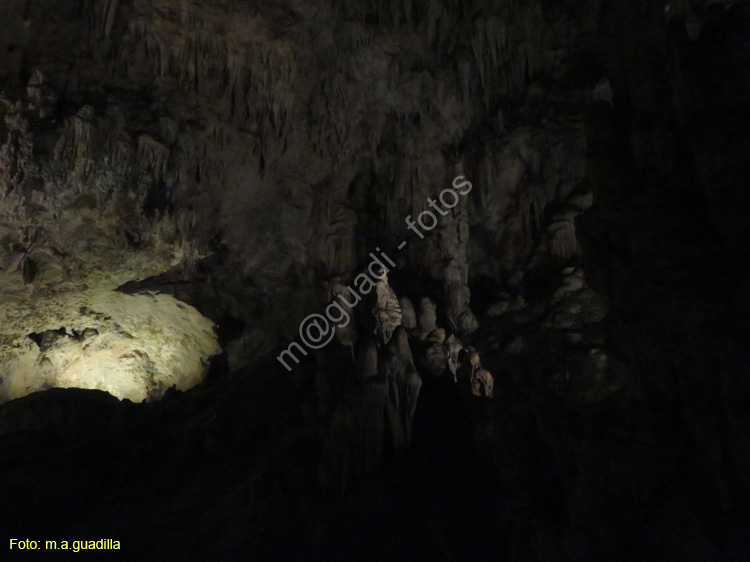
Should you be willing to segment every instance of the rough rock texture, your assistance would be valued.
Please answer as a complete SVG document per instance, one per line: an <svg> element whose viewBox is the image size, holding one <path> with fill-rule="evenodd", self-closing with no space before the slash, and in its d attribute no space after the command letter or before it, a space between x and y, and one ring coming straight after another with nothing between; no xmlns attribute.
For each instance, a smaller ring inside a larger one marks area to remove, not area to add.
<svg viewBox="0 0 750 562"><path fill-rule="evenodd" d="M453 375L456 375L458 367L458 360L459 354L463 347L461 341L452 334L444 341L444 347L447 358L449 368Z"/></svg>
<svg viewBox="0 0 750 562"><path fill-rule="evenodd" d="M120 398L136 402L161 398L167 389L174 386L179 390L186 390L201 381L206 373L209 358L219 353L212 323L193 308L166 295L127 295L112 292L78 296L78 303L82 305L76 314L66 316L53 309L34 309L38 319L48 313L46 324L36 324L45 329L9 344L13 351L0 354L0 401L7 401L39 390L57 387L98 388ZM16 325L6 325L6 330L11 331L19 324L29 327L29 317L14 319L13 314L18 308L7 306L8 318L15 321ZM71 295L59 296L56 305L64 304L70 307L74 304L63 300ZM57 322L58 328L48 329L51 322Z"/></svg>
<svg viewBox="0 0 750 562"><path fill-rule="evenodd" d="M387 276L383 275L384 278L377 281L375 289L377 300L373 313L375 317L376 323L375 333L385 345L390 341L394 331L402 324L402 312L398 298L392 288L389 286Z"/></svg>
<svg viewBox="0 0 750 562"><path fill-rule="evenodd" d="M436 312L436 306L429 297L423 297L420 301L420 311L418 319L421 339L424 339L436 329L436 323L437 319Z"/></svg>
<svg viewBox="0 0 750 562"><path fill-rule="evenodd" d="M406 236L405 215L418 215L453 179L453 170L460 168L475 186L441 227L424 240L412 240L402 253L415 269L445 283L444 304L452 331L469 333L477 326L470 307L468 283L475 270L498 280L522 268L538 244L553 209L562 207L583 176L582 120L566 107L590 99L589 85L560 94L559 109L538 129L535 103L525 104L533 114L509 111L525 94L542 99L542 75L561 80L566 70L559 44L576 31L581 13L546 19L538 2L527 5L511 1L470 7L439 3L429 8L408 4L368 9L354 4L293 2L252 9L240 2L173 3L154 1L96 3L76 2L53 14L46 1L7 4L9 58L2 62L4 102L0 176L4 186L6 243L23 247L26 277L57 279L53 262L29 247L24 228L27 221L44 223L37 236L53 238L63 273L94 266L73 245L122 244L150 266L147 272L121 259L104 260L96 269L128 281L179 266L188 277L200 259L222 245L229 260L213 274L222 294L224 313L247 325L263 321L266 342L254 342L247 353L288 340L311 307L311 290L324 277L352 272L376 243L391 250ZM79 220L84 208L97 226L58 234L50 219L69 226ZM571 233L551 235L550 252L569 256ZM469 228L478 228L479 246L468 237Z"/></svg>

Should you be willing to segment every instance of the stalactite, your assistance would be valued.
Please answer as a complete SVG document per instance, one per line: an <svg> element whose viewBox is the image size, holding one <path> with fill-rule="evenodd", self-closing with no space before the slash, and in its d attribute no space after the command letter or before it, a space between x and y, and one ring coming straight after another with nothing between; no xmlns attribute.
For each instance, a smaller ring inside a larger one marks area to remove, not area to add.
<svg viewBox="0 0 750 562"><path fill-rule="evenodd" d="M611 86L609 81L606 77L603 78L596 84L591 93L591 100L595 102L600 101L605 102L611 105L613 100L613 94Z"/></svg>
<svg viewBox="0 0 750 562"><path fill-rule="evenodd" d="M148 135L141 135L138 139L138 145L137 150L140 161L144 164L144 169L153 170L157 182L162 179L166 173L168 161L170 154L169 149Z"/></svg>
<svg viewBox="0 0 750 562"><path fill-rule="evenodd" d="M115 19L118 7L119 0L104 0L100 1L92 0L86 0L84 11L89 29L89 34L92 40L97 41L109 38Z"/></svg>
<svg viewBox="0 0 750 562"><path fill-rule="evenodd" d="M565 259L570 258L578 254L579 249L575 231L575 227L571 222L554 223L550 228L550 240L549 244L551 253Z"/></svg>

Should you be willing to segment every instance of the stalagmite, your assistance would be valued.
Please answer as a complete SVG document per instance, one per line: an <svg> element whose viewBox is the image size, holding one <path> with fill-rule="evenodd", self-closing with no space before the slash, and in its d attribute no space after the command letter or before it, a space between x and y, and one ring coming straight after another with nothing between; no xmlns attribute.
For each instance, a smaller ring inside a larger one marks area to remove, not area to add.
<svg viewBox="0 0 750 562"><path fill-rule="evenodd" d="M472 347L469 347L461 365L460 379L469 379L480 364L480 360L478 352Z"/></svg>
<svg viewBox="0 0 750 562"><path fill-rule="evenodd" d="M340 277L335 277L327 284L329 303L334 303L344 311L349 321L342 327L343 321L336 323L335 328L336 339L342 345L351 347L352 359L354 360L355 353L354 348L357 338L355 319L355 307L349 305L353 300L346 285Z"/></svg>
<svg viewBox="0 0 750 562"><path fill-rule="evenodd" d="M385 347L372 340L361 349L354 379L355 383L346 390L339 400L324 445L324 451L319 463L319 479L322 485L345 488L351 478L373 469L378 464L386 434L384 423L388 424L393 446L396 451L402 451L408 448L411 442L412 422L422 384L422 380L416 370L405 330L399 325Z"/></svg>
<svg viewBox="0 0 750 562"><path fill-rule="evenodd" d="M473 396L484 398L492 398L494 393L494 381L492 375L482 367L480 357L477 351L473 348L469 347L458 373L457 379L463 389L468 389Z"/></svg>
<svg viewBox="0 0 750 562"><path fill-rule="evenodd" d="M447 355L442 343L433 340L424 351L424 358L423 365L429 373L435 376L441 376L446 370L448 368Z"/></svg>
<svg viewBox="0 0 750 562"><path fill-rule="evenodd" d="M494 388L494 380L490 372L480 366L473 372L471 380L472 392L475 396L485 398L493 398Z"/></svg>
<svg viewBox="0 0 750 562"><path fill-rule="evenodd" d="M443 343L445 350L449 369L454 376L454 382L456 379L459 363L458 362L459 353L463 348L461 341L452 333Z"/></svg>
<svg viewBox="0 0 750 562"><path fill-rule="evenodd" d="M429 297L423 297L420 302L419 326L421 330L422 338L423 339L436 328L436 323L437 319L436 314L436 306Z"/></svg>
<svg viewBox="0 0 750 562"><path fill-rule="evenodd" d="M379 373L379 358L378 345L373 339L361 346L354 373L345 378L351 377L350 382L342 381L343 388L335 389L328 388L328 392L339 391L333 415L324 443L324 449L319 464L319 482L325 486L334 486L345 489L350 479L374 469L377 465L381 455L385 433L387 393L388 389L386 377ZM331 393L323 397L328 400Z"/></svg>
<svg viewBox="0 0 750 562"><path fill-rule="evenodd" d="M402 315L398 299L391 287L388 284L387 276L381 267L379 274L381 278L376 282L377 304L373 311L376 321L375 334L379 335L380 338L383 343L388 343L391 339L394 330L401 325Z"/></svg>
<svg viewBox="0 0 750 562"><path fill-rule="evenodd" d="M442 217L440 228L440 247L444 264L448 262L443 271L446 316L450 327L453 332L463 335L471 333L478 328L478 323L470 308L470 303L468 246L469 240L469 218L468 205L464 199L459 198L457 204L451 212ZM456 176L453 180L453 188L468 186L473 189L470 181L456 183L457 180L465 180L463 165L459 162L455 166Z"/></svg>
<svg viewBox="0 0 750 562"><path fill-rule="evenodd" d="M401 297L399 301L402 313L402 325L408 332L416 329L418 325L416 313L413 305L411 301L408 297Z"/></svg>
<svg viewBox="0 0 750 562"><path fill-rule="evenodd" d="M379 365L380 372L386 376L386 383L388 387L388 398L386 408L387 417L393 441L394 448L398 451L406 450L411 442L412 422L422 384L422 380L415 368L406 333L403 327L398 327L395 332L382 357L382 366Z"/></svg>
<svg viewBox="0 0 750 562"><path fill-rule="evenodd" d="M378 375L378 348L375 341L370 340L361 349L357 365L357 380L364 380Z"/></svg>

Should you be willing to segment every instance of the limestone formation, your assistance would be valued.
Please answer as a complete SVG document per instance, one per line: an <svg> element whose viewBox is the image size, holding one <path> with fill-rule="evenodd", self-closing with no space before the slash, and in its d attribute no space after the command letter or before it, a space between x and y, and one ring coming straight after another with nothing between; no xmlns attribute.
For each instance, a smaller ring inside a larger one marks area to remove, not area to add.
<svg viewBox="0 0 750 562"><path fill-rule="evenodd" d="M381 457L385 428L385 418L384 413L387 395L387 387L382 377L372 377L346 391L339 400L324 442L324 450L319 462L318 480L323 486L334 487L344 490L353 479L376 468Z"/></svg>
<svg viewBox="0 0 750 562"><path fill-rule="evenodd" d="M450 212L446 212L441 221L440 243L443 261L448 263L443 272L446 314L447 320L452 331L461 335L467 335L475 331L478 327L478 322L470 308L470 292L468 281L469 262L468 258L469 236L469 204L467 198L470 193L469 189L473 189L471 182L467 180L462 163L458 162L455 167L455 178L453 178L453 187L461 186L460 192L466 194L458 197L458 203Z"/></svg>
<svg viewBox="0 0 750 562"><path fill-rule="evenodd" d="M480 365L472 371L471 380L472 393L476 396L482 398L493 398L494 388L494 379L490 372L484 369Z"/></svg>
<svg viewBox="0 0 750 562"><path fill-rule="evenodd" d="M463 559L512 560L747 560L750 492L750 343L749 326L750 168L750 2L738 0L429 0L272 0L0 0L0 479L4 485L0 525L15 537L84 539L115 535L133 560L289 560L311 552L320 560ZM346 294L351 324L337 328L325 349L300 346L300 321L341 302L343 279L366 263L372 251L395 268L388 283L360 282L360 295ZM405 450L413 431L418 450L378 471L384 449ZM198 385L221 342L227 365L208 384ZM320 482L351 493L323 498L312 480L319 460ZM396 300L388 285L401 294L431 296L438 305ZM274 359L286 347L298 355L290 373ZM503 396L493 390L495 365L503 365ZM338 285L327 300L320 283L338 276ZM457 195L453 180L461 175L473 188ZM458 338L481 349L462 351ZM86 517L72 521L70 504Z"/></svg>
<svg viewBox="0 0 750 562"><path fill-rule="evenodd" d="M419 325L423 339L430 333L436 329L436 323L437 319L436 312L436 307L432 300L428 297L423 297L420 301L420 310L418 319Z"/></svg>
<svg viewBox="0 0 750 562"><path fill-rule="evenodd" d="M358 240L402 239L404 211L421 209L461 174L474 188L444 215L428 238L405 248L400 258L443 288L439 303L448 328L459 336L477 329L470 302L469 273L500 279L505 271L520 270L553 216L566 205L579 212L591 202L568 199L584 176L586 147L581 120L569 119L526 127L495 96L522 95L527 73L566 68L557 46L573 32L573 20L545 20L538 3L505 2L480 8L456 36L451 31L458 8L441 4L425 10L401 5L366 8L347 1L313 9L298 2L288 12L271 6L252 9L230 2L208 8L199 1L174 7L165 0L133 6L116 0L47 10L49 0L27 6L15 1L3 4L0 76L0 140L0 263L8 264L0 284L9 288L2 302L13 302L28 287L41 301L62 302L56 294L88 287L109 290L129 281L160 275L177 266L186 279L202 275L203 261L220 247L224 253L222 269L213 273L224 296L216 318L231 314L248 326L275 326L255 331L251 341L228 344L236 369L292 334L318 301L312 295L321 280L353 270L364 252ZM490 119L492 132L476 162L467 157L465 139L473 123ZM569 220L564 228L548 232L553 251L562 256L576 256ZM608 98L603 75L570 94L584 104ZM377 321L383 342L398 324L389 305ZM3 340L23 338L42 319L30 317L27 324L2 335ZM37 224L37 245L28 246L23 229ZM404 305L400 322L410 331L415 321ZM353 334L337 328L337 342L353 341ZM437 327L434 320L418 326L425 336ZM388 21L394 24L393 35L379 32ZM256 307L257 295L266 295L270 303ZM36 33L49 38L47 44L30 38Z"/></svg>
<svg viewBox="0 0 750 562"><path fill-rule="evenodd" d="M398 452L410 448L413 418L422 385L421 378L415 368L405 329L398 326L386 346L372 339L361 347L355 374L339 396L325 437L323 454L319 463L319 482L326 486L345 488L353 477L372 471L378 464L386 436L390 434L392 447ZM329 394L323 394L322 399L329 400Z"/></svg>
<svg viewBox="0 0 750 562"><path fill-rule="evenodd" d="M462 389L467 390L474 396L481 398L492 398L494 394L494 380L492 374L482 367L479 354L473 347L469 347L459 370L456 378Z"/></svg>
<svg viewBox="0 0 750 562"><path fill-rule="evenodd" d="M471 378L474 368L471 362L472 355L475 351L473 347L470 347L464 350L460 354L460 361L456 373L453 377L454 382L459 392L465 401L467 396L471 395ZM476 356L478 361L478 353Z"/></svg>
<svg viewBox="0 0 750 562"><path fill-rule="evenodd" d="M328 282L327 286L329 303L333 303L344 311L344 316L349 321L343 320L335 323L335 333L337 341L342 345L349 346L351 350L353 361L355 356L354 348L357 338L355 307L351 306L352 302L351 294L341 278L337 277Z"/></svg>
<svg viewBox="0 0 750 562"><path fill-rule="evenodd" d="M449 367L446 350L443 346L437 343L433 343L427 347L424 353L424 365L428 372L435 376L439 377L443 375Z"/></svg>
<svg viewBox="0 0 750 562"><path fill-rule="evenodd" d="M378 346L376 342L370 339L361 349L357 365L357 380L364 380L378 375Z"/></svg>
<svg viewBox="0 0 750 562"><path fill-rule="evenodd" d="M398 328L381 358L380 372L385 375L388 388L388 398L386 408L386 413L395 450L402 451L408 448L411 442L413 416L415 412L422 384L422 380L415 368L406 332L403 328Z"/></svg>
<svg viewBox="0 0 750 562"><path fill-rule="evenodd" d="M500 298L494 303L490 307L487 312L487 316L494 317L501 316L505 314L522 310L527 304L524 297L520 294L513 298L505 291L500 294Z"/></svg>
<svg viewBox="0 0 750 562"><path fill-rule="evenodd" d="M377 304L373 312L375 316L376 322L375 332L385 345L389 342L395 329L402 324L402 314L400 305L398 299L393 290L389 285L387 275L381 270L380 274L381 278L376 283Z"/></svg>
<svg viewBox="0 0 750 562"><path fill-rule="evenodd" d="M446 338L446 331L442 328L436 328L431 332L427 335L426 340L427 342L432 343L443 344Z"/></svg>
<svg viewBox="0 0 750 562"><path fill-rule="evenodd" d="M407 297L401 297L399 300L402 313L402 325L407 331L411 332L416 329L418 325L416 313L412 301Z"/></svg>
<svg viewBox="0 0 750 562"><path fill-rule="evenodd" d="M459 363L459 355L464 346L459 339L452 333L445 341L443 344L447 358L448 367L454 376L454 382L457 374Z"/></svg>
<svg viewBox="0 0 750 562"><path fill-rule="evenodd" d="M221 352L217 343L213 323L189 306L167 295L129 295L105 291L80 294L73 301L70 295L61 296L59 302L37 309L37 314L48 317L46 323L38 323L37 331L19 340L10 352L0 349L0 403L38 390L53 387L93 388L106 391L119 398L137 402L160 399L168 388L176 386L178 390L186 390L200 382L206 375L209 358ZM57 307L74 309L75 313L63 317ZM17 327L11 325L4 328L10 331ZM6 307L12 314L15 309Z"/></svg>

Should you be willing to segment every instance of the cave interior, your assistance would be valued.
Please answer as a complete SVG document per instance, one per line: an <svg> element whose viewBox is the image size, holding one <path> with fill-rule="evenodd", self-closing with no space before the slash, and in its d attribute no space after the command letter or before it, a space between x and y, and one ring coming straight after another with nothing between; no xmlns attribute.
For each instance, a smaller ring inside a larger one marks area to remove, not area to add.
<svg viewBox="0 0 750 562"><path fill-rule="evenodd" d="M91 560L210 560L609 562L745 562L750 559L750 266L750 0L391 0L1 0L0 13L0 521L7 559L54 560L51 550L93 550Z"/></svg>

